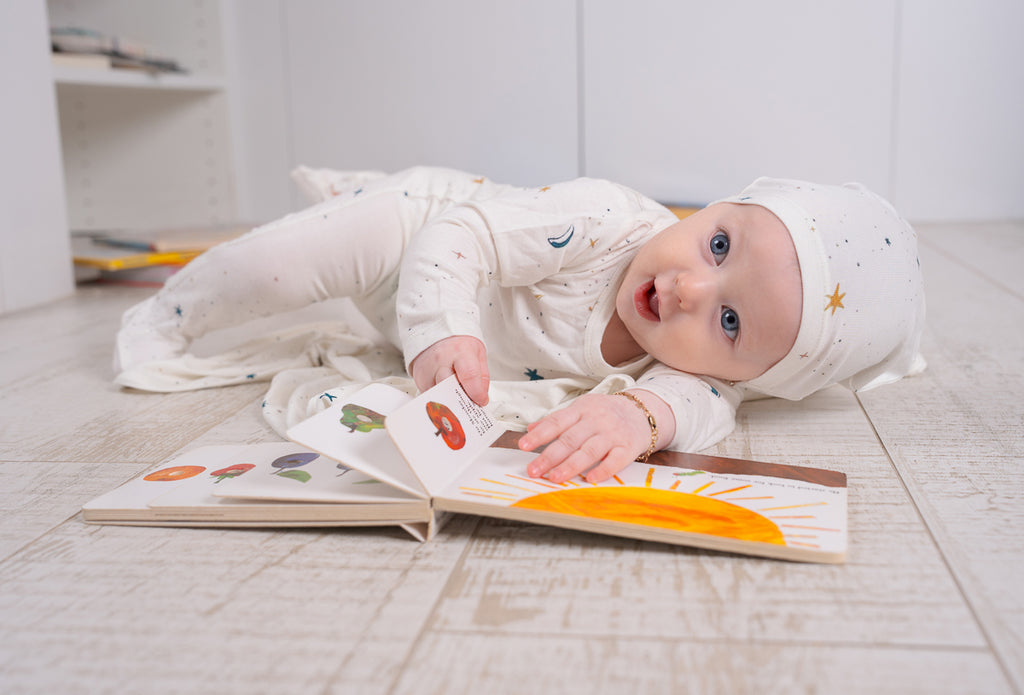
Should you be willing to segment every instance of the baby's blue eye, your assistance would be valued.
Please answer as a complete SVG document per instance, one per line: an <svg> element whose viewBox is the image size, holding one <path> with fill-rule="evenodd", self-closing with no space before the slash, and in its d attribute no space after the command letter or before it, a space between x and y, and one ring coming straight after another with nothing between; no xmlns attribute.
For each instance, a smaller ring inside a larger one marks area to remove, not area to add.
<svg viewBox="0 0 1024 695"><path fill-rule="evenodd" d="M712 238L709 245L711 251L714 256L717 263L721 263L728 253L730 244L728 235L723 232L717 232Z"/></svg>
<svg viewBox="0 0 1024 695"><path fill-rule="evenodd" d="M729 308L723 308L721 316L721 325L727 337L731 340L735 340L738 334L740 322L737 313L733 310Z"/></svg>

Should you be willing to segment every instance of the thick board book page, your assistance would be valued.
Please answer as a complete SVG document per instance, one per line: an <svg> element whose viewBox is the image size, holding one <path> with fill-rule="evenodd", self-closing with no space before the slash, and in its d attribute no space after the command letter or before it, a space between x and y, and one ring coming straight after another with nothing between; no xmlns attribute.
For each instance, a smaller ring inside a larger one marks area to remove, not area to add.
<svg viewBox="0 0 1024 695"><path fill-rule="evenodd" d="M453 375L426 391L390 415L385 422L387 431L401 454L428 494L434 496L443 489L467 467L473 464L478 457L506 430L469 398Z"/></svg>
<svg viewBox="0 0 1024 695"><path fill-rule="evenodd" d="M395 446L385 427L385 423L402 407L413 400L407 393L383 384L372 384L349 397L335 399L328 408L290 428L286 434L289 439L393 488L414 496L427 499L428 494L411 468Z"/></svg>
<svg viewBox="0 0 1024 695"><path fill-rule="evenodd" d="M610 480L596 485L577 478L562 484L527 477L524 470L534 455L514 448L518 436L508 436L501 443L512 448L491 447L434 499L435 509L503 518L606 534L760 556L806 562L843 563L847 546L847 492L845 475L834 471L663 451L651 457L651 463L633 463Z"/></svg>
<svg viewBox="0 0 1024 695"><path fill-rule="evenodd" d="M433 526L433 517L427 501L409 497L396 491L380 494L380 485L363 485L365 477L338 476L337 464L289 441L262 444L205 446L188 451L83 506L83 516L86 522L145 525L218 526L302 526L401 525L420 539L429 534L427 525ZM353 501L345 504L325 504L298 497L270 500L226 498L216 494L232 484L250 477L276 478L295 487L301 487L320 479L336 490L351 489L346 495Z"/></svg>

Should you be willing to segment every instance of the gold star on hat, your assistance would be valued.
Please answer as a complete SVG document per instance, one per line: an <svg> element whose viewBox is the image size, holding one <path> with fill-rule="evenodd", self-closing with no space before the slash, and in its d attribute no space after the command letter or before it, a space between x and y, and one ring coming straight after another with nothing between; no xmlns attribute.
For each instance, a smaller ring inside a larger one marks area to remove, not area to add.
<svg viewBox="0 0 1024 695"><path fill-rule="evenodd" d="M832 315L834 315L837 308L845 308L841 301L845 297L845 293L839 293L839 284L837 283L835 291L832 295L826 295L829 301L825 308L826 311L831 308L832 310Z"/></svg>

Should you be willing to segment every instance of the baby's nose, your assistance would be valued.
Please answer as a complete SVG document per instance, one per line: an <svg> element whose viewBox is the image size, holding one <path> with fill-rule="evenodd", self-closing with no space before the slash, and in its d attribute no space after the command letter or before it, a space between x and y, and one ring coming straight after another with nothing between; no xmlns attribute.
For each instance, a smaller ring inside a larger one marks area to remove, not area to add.
<svg viewBox="0 0 1024 695"><path fill-rule="evenodd" d="M685 270L677 273L674 282L674 289L680 308L685 311L694 311L707 302L713 291L712 279L709 274L694 270Z"/></svg>

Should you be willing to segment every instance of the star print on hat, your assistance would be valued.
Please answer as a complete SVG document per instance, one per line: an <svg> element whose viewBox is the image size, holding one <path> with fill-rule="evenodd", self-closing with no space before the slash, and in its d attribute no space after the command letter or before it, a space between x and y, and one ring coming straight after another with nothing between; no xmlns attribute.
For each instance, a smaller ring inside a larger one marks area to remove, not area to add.
<svg viewBox="0 0 1024 695"><path fill-rule="evenodd" d="M924 324L925 304L916 233L885 200L859 184L823 185L793 180L761 178L735 196L717 202L760 205L776 215L788 229L798 256L803 292L801 324L794 345L783 359L744 385L763 394L797 400L831 384L841 383L857 392L897 380L925 367L918 350Z"/></svg>

